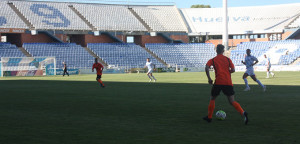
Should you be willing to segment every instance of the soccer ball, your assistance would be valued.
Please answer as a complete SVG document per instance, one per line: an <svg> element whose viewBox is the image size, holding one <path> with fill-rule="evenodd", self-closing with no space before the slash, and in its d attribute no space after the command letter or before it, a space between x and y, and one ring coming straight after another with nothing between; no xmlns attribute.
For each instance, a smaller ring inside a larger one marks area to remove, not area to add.
<svg viewBox="0 0 300 144"><path fill-rule="evenodd" d="M226 117L226 113L224 111L220 110L216 112L216 118L219 120L224 120Z"/></svg>

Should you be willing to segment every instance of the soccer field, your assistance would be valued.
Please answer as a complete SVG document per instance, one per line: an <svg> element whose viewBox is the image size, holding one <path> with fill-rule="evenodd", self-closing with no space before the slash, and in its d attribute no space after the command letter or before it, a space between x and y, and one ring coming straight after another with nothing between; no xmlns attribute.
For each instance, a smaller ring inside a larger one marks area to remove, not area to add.
<svg viewBox="0 0 300 144"><path fill-rule="evenodd" d="M238 113L227 101L226 97L222 93L216 101L216 110L224 110L227 114L226 120L220 122L214 118L211 124L201 119L207 114L211 86L207 84L207 79L204 72L198 73L154 73L158 81L154 83L149 83L146 74L104 74L102 79L107 88L103 88L95 81L96 75L82 75L66 77L59 76L47 77L10 77L0 78L0 144L52 144L56 143L73 144L90 144L95 143L108 144L112 143L117 144L149 143L164 144L171 144L184 143L188 144L211 143L224 143L237 144L244 143L255 144L259 143L268 144L280 143L285 144L293 144L300 143L299 137L300 125L299 121L300 117L300 72L276 72L275 78L265 79L266 73L257 73L258 79L268 87L266 92L249 78L251 91L247 92L242 91L245 87L242 78L243 73L236 73L232 75L236 95L236 99L249 114L249 125L244 125L242 117Z"/></svg>

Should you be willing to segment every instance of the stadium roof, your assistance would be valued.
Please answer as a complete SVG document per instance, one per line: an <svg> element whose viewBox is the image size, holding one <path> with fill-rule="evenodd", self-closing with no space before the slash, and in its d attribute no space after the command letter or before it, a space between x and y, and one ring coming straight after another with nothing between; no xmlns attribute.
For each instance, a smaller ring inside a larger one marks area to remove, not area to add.
<svg viewBox="0 0 300 144"><path fill-rule="evenodd" d="M70 3L89 3L106 4L123 5L175 5L175 3L174 2L156 1L139 1L121 0L9 0L12 1L24 1L41 2L53 2Z"/></svg>

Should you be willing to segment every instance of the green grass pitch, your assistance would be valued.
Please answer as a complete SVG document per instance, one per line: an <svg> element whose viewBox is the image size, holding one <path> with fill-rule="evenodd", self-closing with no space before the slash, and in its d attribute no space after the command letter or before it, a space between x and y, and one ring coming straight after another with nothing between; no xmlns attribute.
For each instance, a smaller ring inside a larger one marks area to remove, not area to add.
<svg viewBox="0 0 300 144"><path fill-rule="evenodd" d="M293 144L300 143L299 137L300 127L300 72L276 72L276 78L265 79L266 74L257 72L257 76L263 84L267 84L267 91L263 92L261 88L249 78L251 91L245 92L242 77L243 73L236 73L232 75L236 95L236 99L249 114L249 125L245 126L242 118L232 106L228 104L226 96L222 94L217 98L215 111L224 110L227 114L226 120L220 122L214 118L211 124L201 119L207 114L211 86L207 84L207 80L204 72L198 73L154 73L158 81L154 83L149 83L146 74L103 74L103 80L107 87L102 89L95 79L96 75L82 75L66 77L59 76L47 77L12 77L0 78L0 144L90 144L94 143L109 144L132 144L136 143L145 144L194 144L204 143L239 144L243 143L256 144L260 143L265 144Z"/></svg>

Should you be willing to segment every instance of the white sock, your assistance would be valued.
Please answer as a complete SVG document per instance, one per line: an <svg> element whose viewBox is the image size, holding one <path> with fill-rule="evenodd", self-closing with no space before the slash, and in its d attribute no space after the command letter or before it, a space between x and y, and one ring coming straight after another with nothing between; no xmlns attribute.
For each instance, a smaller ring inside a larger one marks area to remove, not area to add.
<svg viewBox="0 0 300 144"><path fill-rule="evenodd" d="M249 87L247 79L248 78L244 78L244 81L247 88Z"/></svg>
<svg viewBox="0 0 300 144"><path fill-rule="evenodd" d="M255 81L262 87L264 87L264 85L258 80Z"/></svg>
<svg viewBox="0 0 300 144"><path fill-rule="evenodd" d="M275 74L272 72L269 73L273 76Z"/></svg>
<svg viewBox="0 0 300 144"><path fill-rule="evenodd" d="M152 75L152 77L155 81L157 79Z"/></svg>
<svg viewBox="0 0 300 144"><path fill-rule="evenodd" d="M148 76L151 81L152 79L150 75L149 74Z"/></svg>
<svg viewBox="0 0 300 144"><path fill-rule="evenodd" d="M269 72L267 72L267 77L269 77Z"/></svg>

